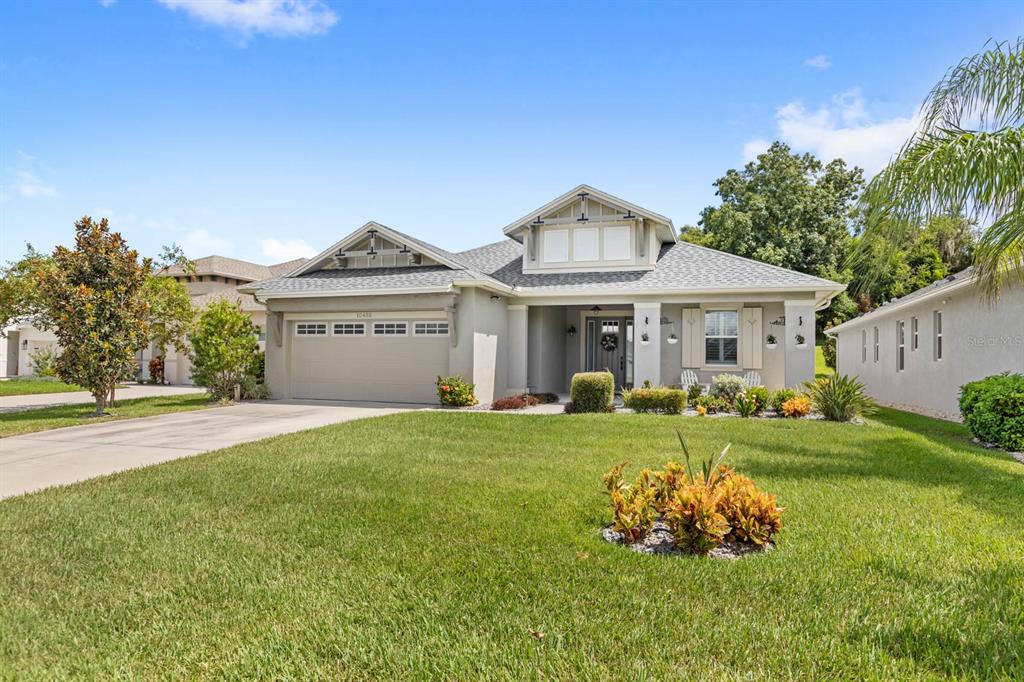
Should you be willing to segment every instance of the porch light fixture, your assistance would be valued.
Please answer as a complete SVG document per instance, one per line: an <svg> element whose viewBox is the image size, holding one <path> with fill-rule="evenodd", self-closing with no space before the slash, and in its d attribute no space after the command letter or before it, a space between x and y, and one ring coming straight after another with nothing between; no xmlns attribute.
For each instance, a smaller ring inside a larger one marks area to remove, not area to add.
<svg viewBox="0 0 1024 682"><path fill-rule="evenodd" d="M570 338L575 337L577 331L574 325L572 325L568 328L567 333Z"/></svg>
<svg viewBox="0 0 1024 682"><path fill-rule="evenodd" d="M501 299L500 295L492 294L489 299L493 302L499 302Z"/></svg>
<svg viewBox="0 0 1024 682"><path fill-rule="evenodd" d="M592 313L593 313L597 314L598 313L602 310L600 306L595 305L590 309Z"/></svg>

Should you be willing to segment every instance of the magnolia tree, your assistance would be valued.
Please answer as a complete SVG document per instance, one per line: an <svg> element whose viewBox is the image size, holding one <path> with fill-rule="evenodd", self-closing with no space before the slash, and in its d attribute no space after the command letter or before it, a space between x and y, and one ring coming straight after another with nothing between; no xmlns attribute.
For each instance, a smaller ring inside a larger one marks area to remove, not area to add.
<svg viewBox="0 0 1024 682"><path fill-rule="evenodd" d="M136 367L135 356L149 340L149 305L142 291L152 268L150 259L140 259L137 252L129 248L119 233L111 232L106 218L97 223L87 216L76 222L75 248L58 246L54 252L51 267L36 269L36 283L49 326L57 337L62 351L56 361L56 373L63 381L85 387L96 399L96 415L102 415L117 383L134 374Z"/></svg>
<svg viewBox="0 0 1024 682"><path fill-rule="evenodd" d="M242 311L240 304L221 299L214 302L207 307L200 316L194 332L190 338L192 349L192 377L196 384L206 387L214 397L223 400L230 399L236 386L246 384L259 360L259 344L258 329L247 314Z"/></svg>

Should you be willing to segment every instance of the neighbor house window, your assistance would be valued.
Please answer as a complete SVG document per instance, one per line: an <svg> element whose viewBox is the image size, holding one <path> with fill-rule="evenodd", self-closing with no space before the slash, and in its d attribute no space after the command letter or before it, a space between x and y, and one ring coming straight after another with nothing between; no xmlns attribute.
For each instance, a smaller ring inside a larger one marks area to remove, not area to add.
<svg viewBox="0 0 1024 682"><path fill-rule="evenodd" d="M407 335L407 323L403 322L375 322L373 332L375 336L403 336Z"/></svg>
<svg viewBox="0 0 1024 682"><path fill-rule="evenodd" d="M868 346L867 337L867 329L862 330L861 338L862 344L862 363L865 363L867 360L867 351Z"/></svg>
<svg viewBox="0 0 1024 682"><path fill-rule="evenodd" d="M266 339L266 332L264 328L259 326L257 326L258 336L258 340L261 341L265 341Z"/></svg>
<svg viewBox="0 0 1024 682"><path fill-rule="evenodd" d="M878 327L873 327L873 359L876 364L879 360L880 351L879 342L879 331Z"/></svg>
<svg viewBox="0 0 1024 682"><path fill-rule="evenodd" d="M903 371L905 367L905 322L901 320L897 322L897 371Z"/></svg>
<svg viewBox="0 0 1024 682"><path fill-rule="evenodd" d="M327 322L307 323L300 322L296 324L295 332L297 336L327 336Z"/></svg>
<svg viewBox="0 0 1024 682"><path fill-rule="evenodd" d="M937 361L942 360L943 356L943 338L942 315L942 311L934 311L933 317L934 341L934 359Z"/></svg>
<svg viewBox="0 0 1024 682"><path fill-rule="evenodd" d="M918 318L913 316L911 319L911 351L916 351L919 346Z"/></svg>
<svg viewBox="0 0 1024 682"><path fill-rule="evenodd" d="M360 322L346 322L342 323L333 323L333 334L337 336L361 336L365 335L365 324Z"/></svg>
<svg viewBox="0 0 1024 682"><path fill-rule="evenodd" d="M423 322L418 322L414 323L414 335L419 336L447 336L449 332L449 326L448 322L432 321L427 321Z"/></svg>
<svg viewBox="0 0 1024 682"><path fill-rule="evenodd" d="M738 346L738 312L734 310L726 310L722 311L706 311L705 316L705 364L732 365L737 364Z"/></svg>

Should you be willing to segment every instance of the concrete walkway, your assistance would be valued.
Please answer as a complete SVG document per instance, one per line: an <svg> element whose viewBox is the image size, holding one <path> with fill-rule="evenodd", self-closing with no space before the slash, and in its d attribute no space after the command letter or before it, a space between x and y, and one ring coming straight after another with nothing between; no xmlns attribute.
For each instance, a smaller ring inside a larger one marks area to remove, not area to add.
<svg viewBox="0 0 1024 682"><path fill-rule="evenodd" d="M94 397L87 391L73 391L73 392L21 395L0 396L0 413L13 412L65 404L94 403ZM115 400L177 395L202 392L206 389L192 386L166 386L142 384L129 384L115 390Z"/></svg>
<svg viewBox="0 0 1024 682"><path fill-rule="evenodd" d="M268 437L356 419L422 408L418 406L300 402L247 403L195 411L58 429L20 436L0 439L0 498L79 481L128 469L154 464Z"/></svg>

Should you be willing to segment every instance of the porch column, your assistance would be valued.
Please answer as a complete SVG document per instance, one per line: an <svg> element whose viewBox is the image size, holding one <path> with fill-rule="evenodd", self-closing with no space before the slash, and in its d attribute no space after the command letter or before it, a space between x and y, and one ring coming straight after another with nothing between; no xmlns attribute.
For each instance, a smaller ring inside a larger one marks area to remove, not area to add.
<svg viewBox="0 0 1024 682"><path fill-rule="evenodd" d="M785 351L785 385L790 388L797 388L804 382L813 380L815 373L815 317L814 302L807 300L786 300L784 304L785 328L785 339L783 339L783 347ZM797 348L797 335L804 336L806 347L802 349Z"/></svg>
<svg viewBox="0 0 1024 682"><path fill-rule="evenodd" d="M645 381L650 381L652 385L657 386L661 384L661 331L660 318L661 302L651 303L634 303L634 386L641 386ZM643 342L645 333L647 338L648 343Z"/></svg>
<svg viewBox="0 0 1024 682"><path fill-rule="evenodd" d="M524 305L513 304L508 306L508 336L509 340L508 353L508 391L511 396L528 392L528 322L529 314L528 306Z"/></svg>

